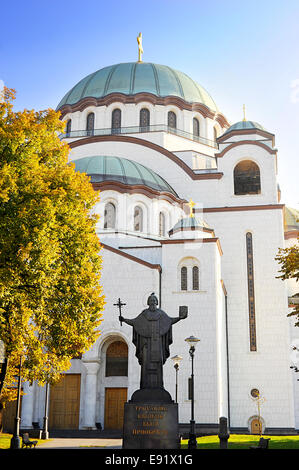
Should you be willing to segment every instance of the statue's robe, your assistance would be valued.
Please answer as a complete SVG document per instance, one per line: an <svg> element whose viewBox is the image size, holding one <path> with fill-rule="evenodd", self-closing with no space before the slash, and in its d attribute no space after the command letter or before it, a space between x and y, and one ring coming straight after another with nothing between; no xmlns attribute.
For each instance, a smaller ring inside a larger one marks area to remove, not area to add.
<svg viewBox="0 0 299 470"><path fill-rule="evenodd" d="M163 373L162 371L163 365L170 354L169 347L172 343L172 319L166 313L159 309L153 311L146 309L137 317L130 322L133 327L133 342L136 347L136 355L141 366L141 375L140 388L163 388Z"/></svg>

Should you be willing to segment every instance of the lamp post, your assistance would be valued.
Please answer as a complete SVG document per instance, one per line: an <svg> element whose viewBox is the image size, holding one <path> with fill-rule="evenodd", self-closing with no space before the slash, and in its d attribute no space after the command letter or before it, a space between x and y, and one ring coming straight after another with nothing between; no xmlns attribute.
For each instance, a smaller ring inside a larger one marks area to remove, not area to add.
<svg viewBox="0 0 299 470"><path fill-rule="evenodd" d="M182 359L182 357L177 355L170 358L172 359L174 363L174 367L176 372L175 392L175 402L178 403L178 372L180 363Z"/></svg>
<svg viewBox="0 0 299 470"><path fill-rule="evenodd" d="M20 438L19 434L20 422L20 405L21 385L21 372L22 360L22 356L20 356L19 370L18 379L18 388L17 397L16 414L14 427L14 431L13 435L11 439L10 448L13 449L20 449Z"/></svg>
<svg viewBox="0 0 299 470"><path fill-rule="evenodd" d="M0 395L3 387L5 375L7 367L7 360L5 352L5 346L3 341L1 339L0 342Z"/></svg>
<svg viewBox="0 0 299 470"><path fill-rule="evenodd" d="M42 439L47 439L49 438L48 425L48 398L49 386L49 382L46 383L45 403L45 408L43 422L43 428L41 436Z"/></svg>
<svg viewBox="0 0 299 470"><path fill-rule="evenodd" d="M189 345L189 354L191 358L191 412L190 429L188 445L188 449L196 449L197 447L196 435L195 431L194 408L194 355L196 343L200 341L199 339L193 336L189 336L191 337L185 339L185 340Z"/></svg>

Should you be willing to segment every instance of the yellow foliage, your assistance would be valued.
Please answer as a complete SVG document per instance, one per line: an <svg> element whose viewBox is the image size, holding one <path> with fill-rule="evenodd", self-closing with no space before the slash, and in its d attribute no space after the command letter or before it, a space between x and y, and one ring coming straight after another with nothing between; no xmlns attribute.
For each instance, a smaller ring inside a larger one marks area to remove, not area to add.
<svg viewBox="0 0 299 470"><path fill-rule="evenodd" d="M71 358L89 349L98 335L104 299L100 283L101 264L100 243L95 232L97 217L91 214L92 209L99 199L99 194L94 191L88 177L75 171L74 166L68 164L69 147L58 139L58 133L62 131L65 125L54 110L13 112L14 91L5 88L0 98L0 314L0 339L4 341L9 361L1 400L10 399L11 386L20 355L23 357L22 376L28 380L55 381L61 372L69 367Z"/></svg>

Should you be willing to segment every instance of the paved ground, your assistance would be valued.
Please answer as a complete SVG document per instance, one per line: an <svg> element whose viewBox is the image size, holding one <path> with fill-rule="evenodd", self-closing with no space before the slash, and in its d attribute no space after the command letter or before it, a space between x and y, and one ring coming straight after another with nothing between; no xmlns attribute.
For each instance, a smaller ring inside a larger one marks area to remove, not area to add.
<svg viewBox="0 0 299 470"><path fill-rule="evenodd" d="M37 449L78 449L91 448L118 449L122 449L122 439L96 438L50 438L48 441L41 443L37 446Z"/></svg>

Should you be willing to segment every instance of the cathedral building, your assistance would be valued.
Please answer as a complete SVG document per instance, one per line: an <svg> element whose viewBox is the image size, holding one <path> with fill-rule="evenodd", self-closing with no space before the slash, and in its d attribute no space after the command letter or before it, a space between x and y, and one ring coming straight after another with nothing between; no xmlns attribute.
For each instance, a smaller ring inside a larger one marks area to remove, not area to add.
<svg viewBox="0 0 299 470"><path fill-rule="evenodd" d="M105 67L85 77L64 95L57 108L66 124L66 132L60 137L70 145L70 161L74 163L76 171L87 173L95 190L100 190L100 201L95 209L100 216L97 228L103 261L102 283L106 301L100 335L93 347L80 358L73 359L71 367L56 386L50 387L49 404L49 429L72 429L76 430L121 429L123 424L123 405L139 387L140 373L130 326L119 322L118 298L123 303L122 316L134 319L147 305L147 298L153 291L158 298L160 308L173 318L178 316L180 306L188 306L188 318L174 326L170 356L164 367L164 385L175 401L176 377L180 427L187 430L190 420L190 382L191 366L187 338L192 335L200 339L195 352L194 367L196 428L198 432L216 432L220 416L228 417L231 431L258 433L260 425L263 432L293 432L299 428L299 391L296 375L291 368L291 345L299 335L287 317L297 287L277 279L279 266L275 260L279 248L295 243L298 233L297 212L281 204L277 175L277 152L274 135L257 122L245 119L231 125L207 91L188 75L165 65L143 62L140 54L138 62L121 63ZM29 429L36 423L43 424L46 387L24 384L22 407L21 428ZM172 356L181 356L177 375Z"/></svg>

